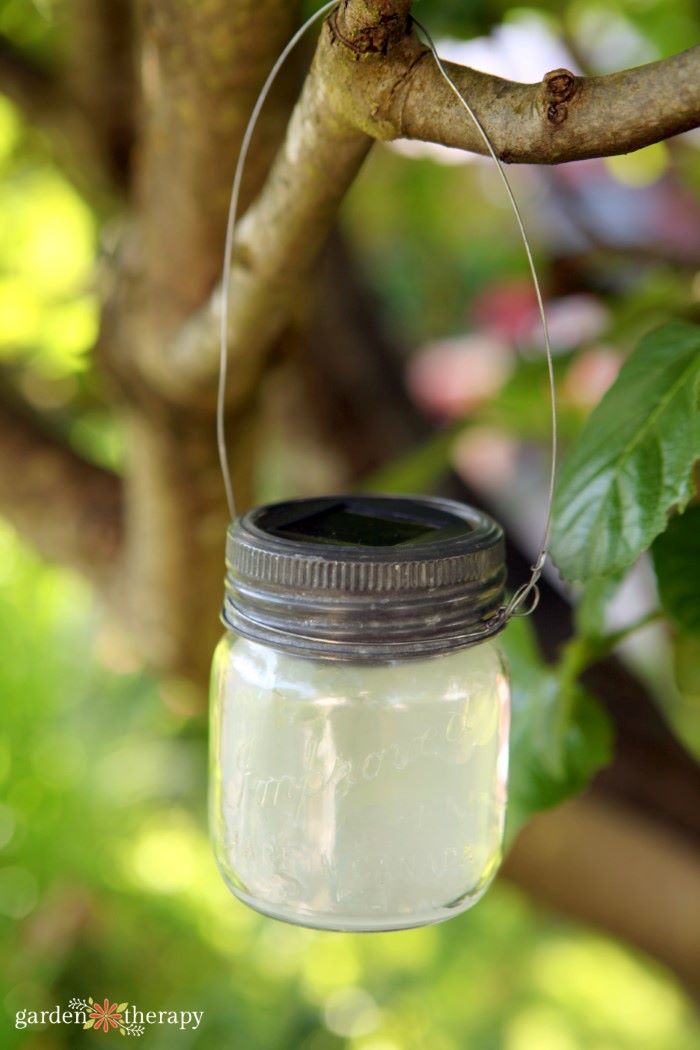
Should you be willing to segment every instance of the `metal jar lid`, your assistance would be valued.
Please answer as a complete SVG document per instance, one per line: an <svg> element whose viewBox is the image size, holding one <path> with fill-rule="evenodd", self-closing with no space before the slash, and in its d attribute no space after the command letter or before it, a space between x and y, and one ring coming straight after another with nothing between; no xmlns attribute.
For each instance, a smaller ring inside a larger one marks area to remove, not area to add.
<svg viewBox="0 0 700 1050"><path fill-rule="evenodd" d="M370 662L431 656L477 643L500 630L506 570L502 527L481 511L455 501L437 498L354 495L288 501L257 507L236 520L228 530L226 590L222 619L233 632L265 645L310 658Z"/></svg>

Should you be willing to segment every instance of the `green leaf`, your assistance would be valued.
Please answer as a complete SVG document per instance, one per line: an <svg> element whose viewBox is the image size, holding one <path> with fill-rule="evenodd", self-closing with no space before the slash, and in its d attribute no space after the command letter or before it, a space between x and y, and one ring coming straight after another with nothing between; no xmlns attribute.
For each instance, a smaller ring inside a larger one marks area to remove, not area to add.
<svg viewBox="0 0 700 1050"><path fill-rule="evenodd" d="M117 1008L117 1012L121 1013L125 1011L129 1005L128 1002L123 1002L119 1004Z"/></svg>
<svg viewBox="0 0 700 1050"><path fill-rule="evenodd" d="M691 468L700 453L700 327L676 320L648 334L626 361L615 383L590 415L561 472L555 501L552 543L553 557L566 578L583 581L617 572L631 564L664 529L671 508L684 506L691 495Z"/></svg>
<svg viewBox="0 0 700 1050"><path fill-rule="evenodd" d="M596 640L602 637L606 629L606 613L607 607L622 581L622 573L611 576L592 578L586 586L574 609L574 617L576 633L587 639Z"/></svg>
<svg viewBox="0 0 700 1050"><path fill-rule="evenodd" d="M94 1025L95 1023L95 1019L92 1019L85 1022L82 1027L85 1030L91 1029Z"/></svg>
<svg viewBox="0 0 700 1050"><path fill-rule="evenodd" d="M690 634L700 634L700 505L693 505L683 513L672 518L666 531L655 540L652 551L661 603L668 616L681 631Z"/></svg>
<svg viewBox="0 0 700 1050"><path fill-rule="evenodd" d="M611 760L613 735L608 716L597 700L559 670L545 664L538 650L532 627L524 618L513 619L502 637L511 668L513 695L510 758L509 799L506 836L510 842L520 826L536 811L552 807L584 788L596 771Z"/></svg>

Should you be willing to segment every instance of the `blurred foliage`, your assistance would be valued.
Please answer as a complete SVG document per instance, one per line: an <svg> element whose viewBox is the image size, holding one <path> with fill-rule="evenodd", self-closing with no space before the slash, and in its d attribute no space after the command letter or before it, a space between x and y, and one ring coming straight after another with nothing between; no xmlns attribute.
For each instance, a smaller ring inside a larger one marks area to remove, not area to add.
<svg viewBox="0 0 700 1050"><path fill-rule="evenodd" d="M607 939L543 916L513 890L498 884L477 908L443 925L396 934L335 936L291 927L257 916L228 894L215 869L204 829L204 721L182 712L180 697L162 693L137 666L125 640L96 610L87 589L68 574L42 565L5 526L0 531L0 688L3 700L0 718L0 846L0 952L5 1020L0 1030L0 1047L59 1050L89 1039L66 1025L18 1031L12 1027L16 1009L48 1009L77 995L130 1001L141 1009L204 1009L204 1021L196 1033L152 1026L139 1044L147 1048L198 1047L261 1050L464 1050L691 1050L698 1042L691 1007L664 970Z"/></svg>
<svg viewBox="0 0 700 1050"><path fill-rule="evenodd" d="M15 1009L46 1008L80 994L128 1000L143 1008L205 1009L205 1021L197 1033L150 1029L143 1046L309 1050L690 1050L700 1036L686 1001L668 974L609 940L543 916L514 891L496 885L477 909L437 928L368 937L327 935L286 927L254 915L228 896L213 866L204 828L205 726L181 694L157 685L140 670L128 645L73 576L42 565L4 525L0 530L0 916L4 1007L10 1022L0 1030L0 1046L48 1050L76 1045L71 1029L19 1032L11 1027ZM512 170L550 299L584 293L605 307L604 328L559 345L556 364L564 445L574 442L599 394L581 396L597 352L627 354L644 334L673 315L698 313L698 259L683 255L691 208L683 194L700 192L700 150L689 137L641 153L559 173ZM46 138L0 96L0 361L20 393L85 455L118 469L122 457L120 431L105 405L91 356L97 329L100 264L110 233L59 168ZM526 280L527 268L513 223L488 165L437 152L412 158L378 146L349 196L341 221L384 308L384 322L411 355L436 338L480 331L484 294ZM517 678L514 705L511 834L526 815L579 789L610 753L609 728L599 706L574 684L587 652L574 644L556 669L544 667L527 624L516 622L504 637ZM415 11L434 33L466 38L534 20L571 47L572 62L593 73L679 51L700 36L700 10L693 0L581 0L514 7L505 0L419 0ZM429 490L455 462L455 447L466 430L485 425L503 433L523 451L506 490L523 474L529 503L541 501L547 454L546 376L540 348L532 334L517 340L512 373L497 393L444 424L426 444L372 479L387 490ZM0 33L47 66L55 64L64 27L62 0L1 0ZM698 638L680 626L676 662L680 693L665 679L655 682L665 711L687 741L698 738ZM621 580L589 584L578 611L578 632L593 647L605 644L607 611ZM572 170L593 179L604 232L624 214L633 243L580 233L578 220L590 218L591 200L569 181ZM647 218L659 214L667 239L640 236ZM652 647L657 666L668 658L662 637ZM577 222L557 209L563 197Z"/></svg>
<svg viewBox="0 0 700 1050"><path fill-rule="evenodd" d="M0 33L37 59L45 61L47 65L56 59L55 51L60 37L60 17L64 8L64 0L3 0L0 4Z"/></svg>
<svg viewBox="0 0 700 1050"><path fill-rule="evenodd" d="M579 648L574 644L556 669L547 666L539 653L531 623L523 618L513 618L502 637L512 676L512 719L510 745L509 792L506 838L510 841L522 824L537 811L548 808L583 790L598 769L609 763L612 756L613 731L609 718L599 702L577 683Z"/></svg>
<svg viewBox="0 0 700 1050"><path fill-rule="evenodd" d="M0 211L4 217L0 229L0 365L32 407L45 414L52 425L82 454L109 467L118 468L122 459L122 441L116 425L103 403L99 380L93 369L92 352L97 336L99 316L96 257L98 234L96 216L49 156L40 153L17 109L0 94Z"/></svg>
<svg viewBox="0 0 700 1050"><path fill-rule="evenodd" d="M388 323L411 346L439 332L458 330L464 324L470 303L477 293L505 275L527 275L527 264L520 245L512 234L510 214L501 203L483 202L484 168L439 166L425 158L409 160L381 147L374 150L348 196L344 210L349 236L359 244L368 278L376 285L386 306Z"/></svg>
<svg viewBox="0 0 700 1050"><path fill-rule="evenodd" d="M653 546L653 558L661 604L672 625L674 675L680 698L676 705L680 719L679 731L700 761L700 596L698 592L698 581L700 577L700 506L696 503L672 518L666 531L658 537Z"/></svg>
<svg viewBox="0 0 700 1050"><path fill-rule="evenodd" d="M362 489L368 491L390 494L407 494L436 491L449 471L451 452L457 437L466 424L457 423L437 430L434 436L385 468L380 468L373 474L363 480Z"/></svg>
<svg viewBox="0 0 700 1050"><path fill-rule="evenodd" d="M575 625L577 633L584 638L596 641L604 635L605 611L607 606L620 586L623 573L611 575L595 577L586 586L577 604L575 611Z"/></svg>
<svg viewBox="0 0 700 1050"><path fill-rule="evenodd" d="M618 37L626 30L638 34L645 46L658 50L659 54L682 50L700 32L700 13L694 0L673 0L669 4L656 0L577 0L565 4L552 0L533 0L525 5L515 5L506 0L415 0L414 12L434 33L466 38L485 33L500 23L518 18L522 11L535 12L550 24L568 32L588 35L605 30L617 31ZM304 4L309 11L320 5L316 2Z"/></svg>

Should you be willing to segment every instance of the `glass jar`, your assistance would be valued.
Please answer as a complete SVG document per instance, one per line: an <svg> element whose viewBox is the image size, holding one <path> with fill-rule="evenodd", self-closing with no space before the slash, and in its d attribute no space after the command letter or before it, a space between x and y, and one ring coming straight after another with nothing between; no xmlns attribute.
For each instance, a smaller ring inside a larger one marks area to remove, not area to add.
<svg viewBox="0 0 700 1050"><path fill-rule="evenodd" d="M212 681L210 820L216 858L225 881L238 897L266 915L314 928L363 931L408 928L446 919L475 904L490 883L500 860L505 808L510 693L505 665L492 635L499 626L505 573L502 530L490 518L453 500L350 497L295 501L258 508L238 520L228 533L225 619L228 629L215 654Z"/></svg>

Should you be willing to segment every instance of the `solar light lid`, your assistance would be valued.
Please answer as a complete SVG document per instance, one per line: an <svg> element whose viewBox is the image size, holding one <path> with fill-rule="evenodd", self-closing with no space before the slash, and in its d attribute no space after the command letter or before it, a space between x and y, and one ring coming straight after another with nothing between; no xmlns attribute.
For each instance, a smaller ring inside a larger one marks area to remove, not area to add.
<svg viewBox="0 0 700 1050"><path fill-rule="evenodd" d="M377 661L434 655L481 641L493 620L502 605L505 579L504 541L501 527L486 514L462 503L439 498L351 495L287 501L258 507L237 519L228 530L226 592L222 618L228 627L244 637L287 651L322 659Z"/></svg>

